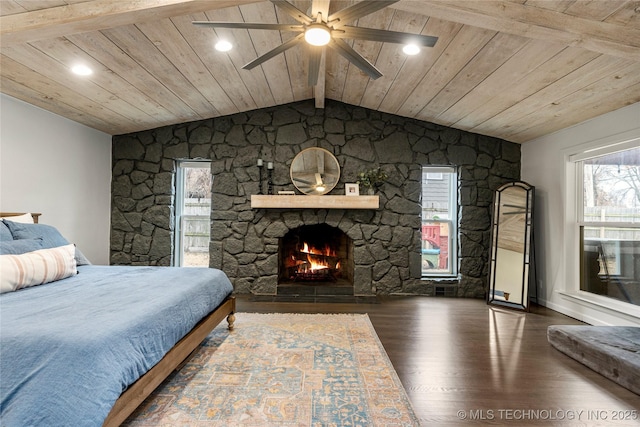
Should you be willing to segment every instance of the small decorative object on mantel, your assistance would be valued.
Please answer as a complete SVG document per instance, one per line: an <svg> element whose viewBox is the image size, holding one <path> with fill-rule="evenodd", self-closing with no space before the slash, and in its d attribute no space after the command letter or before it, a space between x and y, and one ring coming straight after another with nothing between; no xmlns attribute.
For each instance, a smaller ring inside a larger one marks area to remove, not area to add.
<svg viewBox="0 0 640 427"><path fill-rule="evenodd" d="M273 162L268 162L267 164L268 178L268 195L273 195L273 172L274 166Z"/></svg>
<svg viewBox="0 0 640 427"><path fill-rule="evenodd" d="M257 166L259 170L259 189L258 194L263 194L263 176L262 172L263 168L263 160L260 158L258 158L257 161Z"/></svg>
<svg viewBox="0 0 640 427"><path fill-rule="evenodd" d="M380 187L388 178L388 174L383 170L379 167L377 167L358 173L358 178L357 183L362 186L363 186L367 193L371 195L375 193L375 189Z"/></svg>
<svg viewBox="0 0 640 427"><path fill-rule="evenodd" d="M357 183L346 183L345 186L345 195L348 196L358 196L359 194L359 187Z"/></svg>

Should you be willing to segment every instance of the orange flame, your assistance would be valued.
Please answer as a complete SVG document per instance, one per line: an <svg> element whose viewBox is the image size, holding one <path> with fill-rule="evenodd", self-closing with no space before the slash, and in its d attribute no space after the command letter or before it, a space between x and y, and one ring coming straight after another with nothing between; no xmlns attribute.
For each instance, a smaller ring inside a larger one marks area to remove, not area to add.
<svg viewBox="0 0 640 427"><path fill-rule="evenodd" d="M332 249L328 244L323 248L310 247L305 241L303 244L303 248L300 252L311 254L327 256L334 256L336 255L335 250L332 250Z"/></svg>
<svg viewBox="0 0 640 427"><path fill-rule="evenodd" d="M313 258L310 253L307 257L307 259L309 262L310 266L310 270L313 271L321 270L329 268L329 266L327 262L321 262L317 260L313 259Z"/></svg>
<svg viewBox="0 0 640 427"><path fill-rule="evenodd" d="M328 261L324 259L318 259L317 257L313 257L313 255L331 256L335 256L335 251L332 251L329 245L326 245L325 248L319 249L320 248L311 247L304 241L301 252L306 253L309 266L308 270L313 271L311 272L325 269L330 268Z"/></svg>

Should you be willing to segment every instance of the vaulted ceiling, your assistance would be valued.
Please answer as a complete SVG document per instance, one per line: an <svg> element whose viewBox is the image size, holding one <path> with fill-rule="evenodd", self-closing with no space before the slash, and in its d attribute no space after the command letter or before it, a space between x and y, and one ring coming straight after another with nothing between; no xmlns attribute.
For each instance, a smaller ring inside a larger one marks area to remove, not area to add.
<svg viewBox="0 0 640 427"><path fill-rule="evenodd" d="M293 18L269 1L237 0L196 1L192 0L1 0L0 5L0 88L1 92L109 134L121 134L310 99L321 109L329 99L521 143L640 101L640 1L620 0L421 0L403 0L351 23L355 26L432 35L439 38L434 48L423 48L418 56L405 56L398 44L356 40L345 40L384 74L374 81L341 56L328 49L324 55L317 86L308 87L306 47L296 46L248 71L241 67L295 35L287 31L202 28L191 24L196 20L278 23L297 23ZM70 73L71 65L81 62L95 70L91 76L79 77ZM227 53L216 52L212 45L220 38L229 39L235 48ZM358 2L333 0L330 4L330 13ZM290 0L300 11L310 12L311 1Z"/></svg>

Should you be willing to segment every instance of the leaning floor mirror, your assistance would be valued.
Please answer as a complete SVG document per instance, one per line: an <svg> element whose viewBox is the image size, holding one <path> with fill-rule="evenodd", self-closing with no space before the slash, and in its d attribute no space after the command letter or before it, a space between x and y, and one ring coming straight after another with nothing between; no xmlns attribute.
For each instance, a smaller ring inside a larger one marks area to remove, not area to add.
<svg viewBox="0 0 640 427"><path fill-rule="evenodd" d="M532 286L535 291L535 269L533 239L533 225L534 187L522 181L506 183L496 190L494 197L491 234L491 250L489 264L489 280L488 303L528 311L530 306L529 292Z"/></svg>

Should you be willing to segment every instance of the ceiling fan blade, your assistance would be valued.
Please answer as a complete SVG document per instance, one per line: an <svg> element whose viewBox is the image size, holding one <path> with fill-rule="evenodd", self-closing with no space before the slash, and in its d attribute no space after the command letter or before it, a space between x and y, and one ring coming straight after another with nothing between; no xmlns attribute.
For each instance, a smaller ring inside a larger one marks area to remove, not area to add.
<svg viewBox="0 0 640 427"><path fill-rule="evenodd" d="M322 56L324 50L323 47L319 47L310 45L306 47L307 49L309 57L308 70L308 86L315 86L317 85L321 62Z"/></svg>
<svg viewBox="0 0 640 427"><path fill-rule="evenodd" d="M330 0L313 0L311 9L312 11L312 17L316 17L318 13L320 13L325 22L328 18L329 12L329 6Z"/></svg>
<svg viewBox="0 0 640 427"><path fill-rule="evenodd" d="M244 69L250 70L264 62L268 60L290 48L295 46L300 43L304 41L304 33L302 33L297 36L282 44L252 61L242 67Z"/></svg>
<svg viewBox="0 0 640 427"><path fill-rule="evenodd" d="M271 2L294 18L295 19L303 24L309 24L313 22L313 19L300 10L296 7L287 1L283 0L271 0Z"/></svg>
<svg viewBox="0 0 640 427"><path fill-rule="evenodd" d="M332 14L328 18L328 22L331 23L334 28L338 28L343 26L352 21L375 12L397 2L399 0L380 0L378 1L362 1L344 9L342 9ZM339 22L332 22L337 21Z"/></svg>
<svg viewBox="0 0 640 427"><path fill-rule="evenodd" d="M360 27L345 26L338 31L334 31L331 35L335 38L349 38L392 43L407 44L412 44L429 47L433 47L437 41L439 37L416 34L392 31L383 30Z"/></svg>
<svg viewBox="0 0 640 427"><path fill-rule="evenodd" d="M304 31L304 25L290 24L274 24L256 23L234 22L199 21L193 21L192 24L202 26L217 28L244 29L274 30L287 31Z"/></svg>
<svg viewBox="0 0 640 427"><path fill-rule="evenodd" d="M297 177L292 179L299 185L296 186L301 186L310 188L315 184L309 181L304 180Z"/></svg>
<svg viewBox="0 0 640 427"><path fill-rule="evenodd" d="M300 186L309 187L313 186L314 184L308 181L297 178L294 178L293 181L294 181L300 185Z"/></svg>
<svg viewBox="0 0 640 427"><path fill-rule="evenodd" d="M347 59L364 72L372 79L377 79L383 75L378 69L365 58L348 45L347 43L340 39L332 39L328 46L337 51L341 55Z"/></svg>

